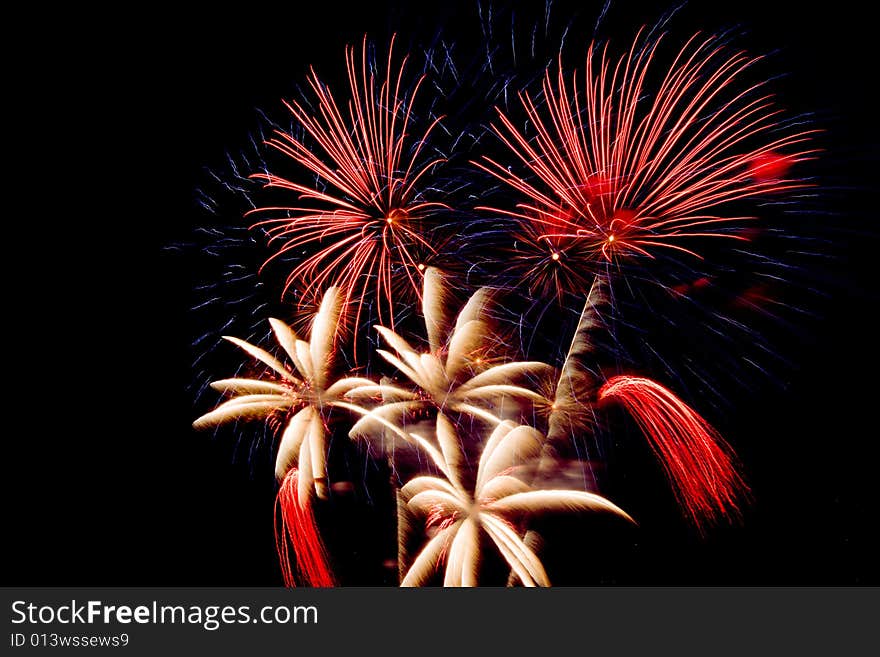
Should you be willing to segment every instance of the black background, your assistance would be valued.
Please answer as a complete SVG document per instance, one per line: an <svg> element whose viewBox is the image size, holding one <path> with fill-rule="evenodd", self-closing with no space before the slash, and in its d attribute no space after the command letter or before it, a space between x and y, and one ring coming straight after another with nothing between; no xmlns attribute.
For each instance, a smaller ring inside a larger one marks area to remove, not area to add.
<svg viewBox="0 0 880 657"><path fill-rule="evenodd" d="M450 37L475 38L475 3L449 1L425 6L403 3L260 3L225 10L149 4L109 13L80 8L10 21L9 29L29 35L12 59L9 140L22 147L8 163L17 172L7 187L7 362L6 497L4 583L18 585L280 585L272 536L272 483L254 479L246 462L232 459L229 446L192 431L190 283L187 258L167 246L186 242L200 216L194 198L208 168L239 148L256 122L255 108L276 108L314 61L338 66L342 47L367 33L381 40L394 30L427 36L442 27ZM694 2L679 16L680 26L712 30L741 25L748 45L776 53L775 69L789 73L787 104L815 112L826 131L823 170L834 240L824 303L814 309L819 319L796 350L796 365L779 387L737 403L736 442L758 499L745 527L700 542L683 531L648 527L596 583L653 584L876 584L877 458L876 227L875 28L860 3L838 2L818 8L795 2ZM631 28L654 21L669 6L621 3L615 23ZM357 550L371 542L369 523L354 521L338 538ZM384 583L381 569L370 567L349 583Z"/></svg>

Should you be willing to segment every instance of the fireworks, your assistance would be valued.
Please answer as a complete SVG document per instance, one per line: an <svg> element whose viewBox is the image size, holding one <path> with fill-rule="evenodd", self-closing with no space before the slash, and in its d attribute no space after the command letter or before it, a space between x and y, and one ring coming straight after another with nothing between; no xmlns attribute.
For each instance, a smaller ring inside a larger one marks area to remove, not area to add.
<svg viewBox="0 0 880 657"><path fill-rule="evenodd" d="M516 243L514 260L529 291L583 292L585 272L598 271L597 263L670 251L701 257L693 244L704 238L747 239L736 230L750 217L738 214L737 202L801 187L801 181L785 177L790 166L812 155L804 146L811 132L784 130L770 94L759 84L744 83L744 73L759 60L740 52L729 52L716 38L696 36L686 43L658 84L652 86L659 40L643 42L637 37L627 54L613 62L605 48L590 46L583 74L567 75L560 63L555 76L548 70L543 80L541 104L525 91L519 97L534 135L529 136L499 109L495 131L529 177L515 174L509 163L484 157L475 164L504 183L523 199L513 208L483 208L511 219Z"/></svg>
<svg viewBox="0 0 880 657"><path fill-rule="evenodd" d="M324 295L319 312L314 316L309 343L299 339L289 326L277 319L269 319L274 335L294 365L293 371L266 351L237 338L226 337L269 369L272 378L249 379L245 378L225 379L211 384L216 390L235 393L234 397L193 422L196 428L212 427L231 420L284 419L285 423L277 453L275 472L282 484L278 499L282 520L278 538L279 553L287 584L294 583L287 556L287 536L293 542L306 579L314 585L330 585L332 580L322 555L324 550L314 525L310 502L313 491L321 498L327 498L326 428L331 409L343 403L345 393L359 386L372 384L370 380L352 377L330 384L337 330L342 301L337 288L330 288Z"/></svg>
<svg viewBox="0 0 880 657"><path fill-rule="evenodd" d="M334 96L313 71L308 82L316 104L292 102L287 105L303 137L279 131L268 143L307 173L297 180L266 172L255 175L271 190L297 194L300 204L263 206L253 211L276 251L266 261L291 263L283 292L294 291L300 310L321 299L306 342L285 321L268 320L289 365L254 344L228 337L263 368L252 378L227 378L211 385L232 397L193 423L199 428L246 420L264 420L278 435L275 471L278 481L276 540L285 584L335 585L312 505L331 496L328 434L340 428L386 457L398 505L398 566L401 585L430 585L441 579L446 586L474 586L485 576L484 563L496 559L514 585L549 586L534 519L560 512L598 512L636 521L602 494L599 483L584 476L583 485L559 484L560 455L605 429L604 408L614 402L628 409L656 456L685 515L702 535L721 520L740 521L749 492L732 449L691 406L654 380L630 375L605 378L600 334L615 334L605 317L608 283L605 264L625 259L644 265L665 252L700 258L704 238L745 240L746 202L804 186L789 171L814 153L805 146L811 132L790 130L763 84L745 81L757 58L729 50L716 38L697 35L687 42L666 70L658 68L660 40L636 39L626 55L613 60L607 48L589 47L583 72L570 74L562 60L544 75L540 94L519 92L527 127L519 127L511 113L498 110L495 131L514 163L484 156L475 164L501 182L507 203L469 208L507 220L510 230L478 256L514 284L472 288L464 271L444 271L430 264L451 242L435 238L448 209L463 203L426 182L443 158L430 158L427 142L439 119L415 115L413 108L425 78L406 83L406 59L395 69L392 43L381 74L365 39L359 53L347 48L348 97ZM525 325L505 326L518 312L504 306L574 297L585 300L564 323L540 337L561 349L530 359L529 347L539 330ZM374 344L379 358L336 379L358 341ZM418 298L425 329L394 318ZM518 350L509 336L529 331ZM562 356L563 342L576 319L570 346ZM388 437L407 451L386 450ZM366 309L377 325L361 326Z"/></svg>
<svg viewBox="0 0 880 657"><path fill-rule="evenodd" d="M515 379L544 374L552 368L541 362L513 362L491 365L489 355L494 348L490 341L491 329L485 312L486 290L480 290L470 299L459 314L453 327L446 314L443 276L437 269L428 269L424 279L423 310L429 341L430 352L420 354L402 337L384 327L376 327L380 334L399 355L395 355L380 349L379 354L419 387L417 391L409 391L389 384L360 388L352 394L380 393L385 397L391 396L403 401L385 405L360 421L355 428L355 432L375 418L403 414L431 407L441 411L468 415L495 424L502 421L485 408L500 405L503 399L543 401L538 393L512 383Z"/></svg>
<svg viewBox="0 0 880 657"><path fill-rule="evenodd" d="M706 524L726 516L739 517L741 500L745 498L748 489L734 466L731 450L713 428L702 418L672 393L654 381L634 376L619 376L609 380L599 392L599 400L616 400L629 409L647 437L672 483L680 503L700 530Z"/></svg>
<svg viewBox="0 0 880 657"><path fill-rule="evenodd" d="M437 437L443 449L435 463L446 478L423 476L413 479L402 488L401 493L411 511L425 517L428 525L437 527L438 531L419 553L402 580L402 586L422 585L428 581L441 561L446 562L444 586L476 586L480 558L479 534L487 534L513 571L526 586L549 586L550 582L541 562L515 529L517 520L530 516L557 511L605 511L632 520L625 512L603 497L592 493L570 490L534 490L514 475L517 467L538 456L545 438L535 429L502 421L484 443L473 489L463 483L464 478L460 470L464 460L455 426L441 413L437 423Z"/></svg>
<svg viewBox="0 0 880 657"><path fill-rule="evenodd" d="M264 227L279 248L265 263L312 248L308 256L299 260L288 274L284 292L295 288L301 299L308 300L331 284L340 288L346 301L355 303L355 318L359 317L365 304L375 303L377 315L393 322L393 302L405 288L418 291L425 261L419 254L435 252L428 235L432 212L447 207L444 202L424 200L419 190L430 172L443 158L427 160L423 157L424 146L439 119L435 119L414 135L412 107L422 82L421 77L408 95L404 90L405 61L393 72L393 40L389 49L384 80L379 81L372 69L365 38L359 58L352 47L345 51L350 97L341 104L313 71L308 83L317 101L316 112L296 100L286 104L297 124L315 144L278 130L268 144L300 165L317 179L317 187L295 182L269 172L254 175L269 187L296 193L302 205L257 208L252 214L261 218L254 226Z"/></svg>
<svg viewBox="0 0 880 657"><path fill-rule="evenodd" d="M329 380L333 365L336 334L342 302L337 288L329 288L325 294L319 311L313 319L310 343L299 339L289 326L277 319L269 320L276 338L294 365L296 374L265 350L233 337L226 338L269 368L280 379L225 379L211 384L213 388L224 392L245 393L236 396L194 422L196 428L210 427L233 419L247 420L289 414L277 453L276 476L282 480L296 460L311 464L307 471L300 476L300 492L303 496L313 485L319 497L326 497L325 423L329 420L329 410L343 402L345 393L360 386L373 384L371 380L354 377L344 378L330 385Z"/></svg>

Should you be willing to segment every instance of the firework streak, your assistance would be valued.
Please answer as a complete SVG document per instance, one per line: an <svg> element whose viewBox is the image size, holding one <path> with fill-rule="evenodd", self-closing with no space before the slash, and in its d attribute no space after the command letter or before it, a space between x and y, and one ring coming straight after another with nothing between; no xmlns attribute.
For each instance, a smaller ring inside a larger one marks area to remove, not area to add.
<svg viewBox="0 0 880 657"><path fill-rule="evenodd" d="M334 579L328 563L326 552L318 531L308 495L302 495L299 490L300 486L297 468L291 468L281 484L276 503L276 513L280 518L280 523L276 521L276 543L285 584L290 587L295 586L296 582L291 565L291 560L288 550L288 544L293 546L296 566L305 582L314 587L329 587L334 585Z"/></svg>
<svg viewBox="0 0 880 657"><path fill-rule="evenodd" d="M618 376L609 380L599 391L599 400L616 400L628 409L649 440L672 484L680 503L698 527L704 529L705 523L727 516L740 516L739 503L747 492L747 488L734 466L731 450L716 431L701 417L671 392L656 382L644 378L629 376Z"/></svg>

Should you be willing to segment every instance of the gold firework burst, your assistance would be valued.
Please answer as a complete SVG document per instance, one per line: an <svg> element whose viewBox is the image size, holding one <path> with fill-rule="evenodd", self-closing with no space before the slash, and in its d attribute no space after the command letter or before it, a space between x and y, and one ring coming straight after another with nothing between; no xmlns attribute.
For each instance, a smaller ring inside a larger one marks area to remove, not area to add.
<svg viewBox="0 0 880 657"><path fill-rule="evenodd" d="M231 420L258 420L280 415L286 418L277 453L275 472L279 480L283 480L288 471L296 465L299 469L299 499L306 500L314 490L321 499L327 496L326 431L330 410L341 405L351 410L353 405L344 403L344 395L355 387L373 385L371 380L349 376L331 383L334 366L337 329L343 300L337 288L331 287L324 294L319 311L313 318L309 341L301 340L289 325L272 317L269 321L277 341L293 364L292 369L263 349L238 338L223 336L270 369L265 378L232 378L213 382L210 386L221 392L232 393L233 397L193 422L196 428L212 427Z"/></svg>
<svg viewBox="0 0 880 657"><path fill-rule="evenodd" d="M423 517L427 526L437 530L418 554L402 579L402 586L426 585L441 564L445 564L444 586L477 586L480 561L480 534L487 535L524 586L549 586L550 582L543 565L532 549L522 540L516 524L521 520L550 512L610 512L632 522L629 515L604 497L593 493L574 490L542 490L531 487L515 475L518 469L539 456L544 442L544 436L534 428L505 421L496 426L484 444L473 486L466 483L462 467L464 457L455 425L442 412L437 418L437 439L441 450L430 450L429 454L444 477L422 476L414 478L402 488L400 498L412 515Z"/></svg>

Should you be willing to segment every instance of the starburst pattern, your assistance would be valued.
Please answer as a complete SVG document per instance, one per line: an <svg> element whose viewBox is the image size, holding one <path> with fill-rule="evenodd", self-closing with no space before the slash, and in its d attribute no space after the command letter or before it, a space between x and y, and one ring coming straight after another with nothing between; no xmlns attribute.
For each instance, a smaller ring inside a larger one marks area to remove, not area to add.
<svg viewBox="0 0 880 657"><path fill-rule="evenodd" d="M402 488L401 493L410 511L425 518L427 525L437 531L419 553L403 578L402 586L416 586L428 583L441 563L445 563L444 586L477 586L480 560L480 534L486 534L525 586L550 586L543 563L522 540L516 528L519 521L537 515L555 512L597 511L610 512L630 521L628 514L600 495L576 490L535 490L515 476L516 468L539 456L544 437L534 428L505 421L496 426L486 441L480 457L474 483L469 486L462 470L464 458L454 424L442 413L437 420L437 438L442 451L433 453L434 463L445 477L421 476L413 479Z"/></svg>
<svg viewBox="0 0 880 657"><path fill-rule="evenodd" d="M293 364L290 369L264 349L234 337L225 337L268 368L268 378L237 378L220 380L211 384L217 390L233 394L232 398L193 422L196 428L210 427L234 420L260 420L285 418L276 458L275 474L282 483L278 496L278 510L281 520L276 529L276 541L285 581L289 586L295 582L288 558L288 541L293 544L298 567L310 585L331 586L333 581L311 509L311 498L314 493L325 499L328 493L326 430L331 410L336 407L355 408L343 398L350 389L373 383L367 379L350 377L331 383L338 324L342 303L339 291L331 287L325 293L318 312L313 319L309 342L300 339L287 324L274 318L269 320L275 337Z"/></svg>
<svg viewBox="0 0 880 657"><path fill-rule="evenodd" d="M390 329L379 326L375 328L398 355L380 349L378 353L417 386L417 391L409 390L389 383L359 387L351 392L350 396L382 395L386 402L356 424L352 433L368 433L378 418L401 426L407 415L427 408L449 413L465 414L495 425L502 420L490 411L491 407L499 408L505 398L513 403L524 400L543 401L541 395L514 382L530 377L539 378L553 371L549 365L534 361L491 363L487 355L496 348L491 339L492 331L486 307L490 293L488 289L481 289L469 299L453 323L448 313L449 293L443 274L435 268L428 268L424 275L423 312L428 338L428 352L420 353L405 339Z"/></svg>
<svg viewBox="0 0 880 657"><path fill-rule="evenodd" d="M514 208L483 208L511 219L518 252L510 262L531 291L554 290L557 295L582 292L582 272L597 271L597 261L643 256L672 251L700 258L693 244L703 238L747 239L735 229L752 217L741 215L737 202L804 186L800 180L784 177L789 167L814 153L804 147L812 131L786 130L770 94L758 83L745 83L745 73L760 59L726 49L718 38L696 35L683 47L655 89L652 84L660 39L644 42L637 37L628 53L614 62L605 48L594 45L588 51L585 72L568 77L560 64L555 78L549 70L543 79L542 104L525 91L519 96L534 134L530 137L499 109L495 131L528 175L520 176L505 163L486 157L475 164L503 182L524 200Z"/></svg>
<svg viewBox="0 0 880 657"><path fill-rule="evenodd" d="M424 262L420 254L434 254L430 236L431 213L448 206L441 202L424 199L420 190L426 176L443 158L424 159L424 145L439 119L435 119L416 136L409 133L414 128L412 108L421 84L421 77L408 95L403 84L406 58L394 74L393 39L389 48L384 79L378 80L371 63L365 38L359 59L353 47L345 51L350 97L341 104L313 71L308 83L317 101L316 113L296 100L286 104L294 119L315 145L286 132L277 131L268 144L306 169L319 182L316 188L268 172L254 175L269 187L296 192L303 205L261 207L250 213L261 218L255 225L266 229L278 249L267 262L308 249L310 254L298 261L288 275L284 291L294 288L305 302L330 284L340 287L346 301L355 303L354 317L356 324L365 304L375 304L375 313L393 324L392 300L409 290L417 294Z"/></svg>
<svg viewBox="0 0 880 657"><path fill-rule="evenodd" d="M293 370L261 348L237 338L224 337L270 369L271 377L257 379L237 378L221 380L210 384L216 390L233 393L233 397L193 423L196 428L210 427L232 420L251 420L288 415L282 434L276 457L276 475L281 481L294 464L308 465L299 477L301 498L314 489L320 497L327 497L327 484L325 430L331 410L345 400L345 394L358 386L373 385L369 379L354 377L343 378L331 384L336 336L342 302L338 289L330 287L325 293L320 308L312 323L310 341L301 340L287 324L274 318L269 320L276 339L294 365Z"/></svg>

